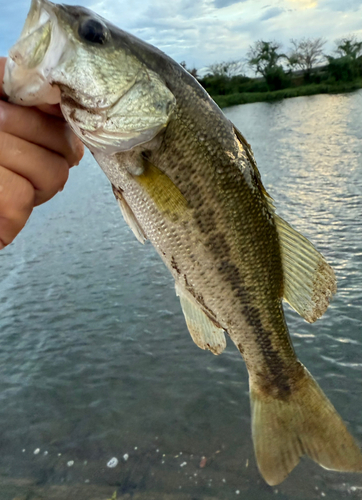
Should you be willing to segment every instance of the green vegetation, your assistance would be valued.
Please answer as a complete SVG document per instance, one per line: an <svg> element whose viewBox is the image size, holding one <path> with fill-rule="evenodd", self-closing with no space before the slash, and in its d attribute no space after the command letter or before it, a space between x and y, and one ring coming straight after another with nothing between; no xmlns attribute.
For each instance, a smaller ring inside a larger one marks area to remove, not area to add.
<svg viewBox="0 0 362 500"><path fill-rule="evenodd" d="M310 84L292 88L288 88L275 91L234 93L226 95L216 95L212 96L216 103L222 108L237 105L265 101L274 101L292 97L309 96L319 94L325 94L350 92L362 88L362 78L350 82Z"/></svg>
<svg viewBox="0 0 362 500"><path fill-rule="evenodd" d="M323 54L323 47L326 42L322 38L295 40L291 40L292 47L288 54L282 53L280 44L274 41L257 41L249 49L247 56L247 64L255 72L255 79L242 75L243 63L236 61L228 63L224 62L210 66L208 74L202 78L198 78L201 84L221 107L263 101L270 101L292 97L303 96L325 93L336 93L353 91L362 88L362 42L358 41L353 35L340 40L336 40L335 56ZM197 72L194 68L190 72L197 78Z"/></svg>
<svg viewBox="0 0 362 500"><path fill-rule="evenodd" d="M277 52L280 48L280 44L273 42L258 41L252 46L251 46L247 55L249 66L254 69L255 73L262 76L266 84L268 91L278 90L290 86L291 82L289 76L285 72L283 68L279 63L280 60L288 58L287 56Z"/></svg>

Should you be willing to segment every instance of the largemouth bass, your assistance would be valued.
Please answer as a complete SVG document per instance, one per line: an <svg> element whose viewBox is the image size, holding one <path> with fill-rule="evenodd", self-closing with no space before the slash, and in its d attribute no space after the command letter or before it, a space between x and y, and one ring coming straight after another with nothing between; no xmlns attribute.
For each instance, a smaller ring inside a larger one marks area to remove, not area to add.
<svg viewBox="0 0 362 500"><path fill-rule="evenodd" d="M249 374L253 440L258 467L265 480L271 485L281 483L305 453L325 468L341 471L362 471L362 457L359 449L339 416L316 382L297 358L291 343L282 307L283 297L306 321L313 322L323 314L336 288L334 272L310 242L277 215L272 200L265 190L249 144L191 75L161 51L124 32L86 8L52 4L46 0L34 0L19 40L11 50L6 69L4 88L12 102L25 105L60 103L62 112L74 131L91 151L110 181L125 219L140 242L150 240L175 279L176 288L191 337L199 347L220 354L226 346L225 333L229 336L243 357Z"/></svg>

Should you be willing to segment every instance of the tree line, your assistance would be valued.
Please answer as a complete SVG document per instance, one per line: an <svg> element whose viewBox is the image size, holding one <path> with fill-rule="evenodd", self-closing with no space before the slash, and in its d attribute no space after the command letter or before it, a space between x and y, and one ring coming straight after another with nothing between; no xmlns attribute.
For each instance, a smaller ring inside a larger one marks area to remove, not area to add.
<svg viewBox="0 0 362 500"><path fill-rule="evenodd" d="M291 39L289 51L284 54L281 44L275 41L269 41L259 40L250 46L246 57L246 62L236 61L216 63L208 67L207 75L199 79L196 68L188 70L206 89L212 96L246 92L268 92L288 88L325 82L329 84L352 81L362 77L362 43L353 35L336 40L333 55L325 54L324 49L326 42L323 38L304 38L300 40ZM255 78L250 78L245 75L246 64L255 74ZM182 65L187 69L183 61Z"/></svg>

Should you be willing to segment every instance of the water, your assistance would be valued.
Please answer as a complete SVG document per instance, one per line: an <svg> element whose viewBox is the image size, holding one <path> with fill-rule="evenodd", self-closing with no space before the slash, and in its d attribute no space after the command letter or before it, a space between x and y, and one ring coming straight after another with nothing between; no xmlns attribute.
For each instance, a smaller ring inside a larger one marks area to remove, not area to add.
<svg viewBox="0 0 362 500"><path fill-rule="evenodd" d="M219 358L197 348L187 332L171 278L150 245L141 246L124 223L106 178L88 154L80 166L72 169L67 189L46 205L37 208L23 232L10 247L1 252L0 323L0 500L27 498L104 500L117 491L117 498L167 499L265 499L362 498L362 475L330 473L305 458L284 483L271 489L259 476L252 449L247 374L239 354L231 344ZM265 187L274 198L278 213L314 242L337 271L339 292L324 317L310 326L286 306L287 320L297 352L340 412L355 437L362 443L362 223L362 91L352 94L306 97L271 104L261 103L229 108L226 113L252 144ZM119 462L114 468L106 465L114 457Z"/></svg>

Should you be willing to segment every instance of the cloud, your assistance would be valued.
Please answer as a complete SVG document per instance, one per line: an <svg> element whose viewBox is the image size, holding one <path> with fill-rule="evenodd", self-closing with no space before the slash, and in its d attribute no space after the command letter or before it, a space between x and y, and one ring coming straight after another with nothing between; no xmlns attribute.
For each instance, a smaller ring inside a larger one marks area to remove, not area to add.
<svg viewBox="0 0 362 500"><path fill-rule="evenodd" d="M317 7L319 0L287 0L301 10L313 8Z"/></svg>
<svg viewBox="0 0 362 500"><path fill-rule="evenodd" d="M288 51L291 38L316 37L323 37L328 40L326 51L331 53L334 48L334 40L354 32L362 40L362 28L360 20L362 16L362 0L172 0L116 0L55 0L74 5L84 5L95 11L121 28L158 47L179 62L185 60L188 67L203 67L218 62L244 59L249 47L257 40L275 40L283 44L283 50ZM29 9L30 0L12 0L3 2L0 19L0 54L5 54L18 37Z"/></svg>
<svg viewBox="0 0 362 500"><path fill-rule="evenodd" d="M333 11L338 12L345 12L354 11L354 12L360 9L361 7L361 0L321 0L320 3L320 7L323 8Z"/></svg>
<svg viewBox="0 0 362 500"><path fill-rule="evenodd" d="M265 21L273 18L278 16L284 12L284 9L283 9L276 7L272 7L274 8L270 8L260 16L259 20L261 21Z"/></svg>
<svg viewBox="0 0 362 500"><path fill-rule="evenodd" d="M214 2L214 6L218 9L224 8L234 4L244 2L248 0L215 0Z"/></svg>

